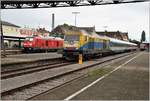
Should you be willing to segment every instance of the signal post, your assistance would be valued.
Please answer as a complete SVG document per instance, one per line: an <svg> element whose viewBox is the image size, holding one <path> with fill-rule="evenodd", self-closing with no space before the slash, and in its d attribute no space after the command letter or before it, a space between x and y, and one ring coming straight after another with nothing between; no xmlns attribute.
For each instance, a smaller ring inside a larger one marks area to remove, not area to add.
<svg viewBox="0 0 150 101"><path fill-rule="evenodd" d="M83 64L83 55L81 54L79 54L79 64Z"/></svg>

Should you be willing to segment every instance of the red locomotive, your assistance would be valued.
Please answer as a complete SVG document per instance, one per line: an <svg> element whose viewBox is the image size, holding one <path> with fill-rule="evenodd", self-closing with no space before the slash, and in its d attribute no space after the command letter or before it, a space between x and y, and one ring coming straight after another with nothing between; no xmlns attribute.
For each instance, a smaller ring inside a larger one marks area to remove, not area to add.
<svg viewBox="0 0 150 101"><path fill-rule="evenodd" d="M29 52L42 51L57 50L63 48L63 46L64 40L60 38L50 37L36 36L32 37L26 37L25 41L23 43L24 52Z"/></svg>

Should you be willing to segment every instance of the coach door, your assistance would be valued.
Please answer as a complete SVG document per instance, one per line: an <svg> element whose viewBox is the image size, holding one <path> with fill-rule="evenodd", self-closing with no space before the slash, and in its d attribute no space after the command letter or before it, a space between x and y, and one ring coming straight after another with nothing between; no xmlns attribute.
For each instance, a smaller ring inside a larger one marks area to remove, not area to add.
<svg viewBox="0 0 150 101"><path fill-rule="evenodd" d="M103 49L106 49L107 47L107 41L105 40L103 40Z"/></svg>
<svg viewBox="0 0 150 101"><path fill-rule="evenodd" d="M48 48L48 40L46 40L46 48Z"/></svg>
<svg viewBox="0 0 150 101"><path fill-rule="evenodd" d="M37 38L35 38L35 47L38 48L39 48L39 43L40 45L39 40L38 38Z"/></svg>

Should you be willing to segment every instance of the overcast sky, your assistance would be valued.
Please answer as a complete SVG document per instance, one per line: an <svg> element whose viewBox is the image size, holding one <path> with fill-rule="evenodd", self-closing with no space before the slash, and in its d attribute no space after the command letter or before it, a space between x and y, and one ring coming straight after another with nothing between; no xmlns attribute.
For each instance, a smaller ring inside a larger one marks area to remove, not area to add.
<svg viewBox="0 0 150 101"><path fill-rule="evenodd" d="M148 2L144 2L142 3L125 4L111 5L105 5L91 6L77 7L57 8L53 8L23 9L6 9L1 11L1 16L2 20L7 21L13 23L22 27L27 26L31 27L31 28L44 27L48 30L51 30L51 23L52 13L55 13L55 27L62 24L66 23L70 25L74 25L75 23L74 14L71 13L76 11L81 13L77 15L77 26L84 27L88 27L95 26L97 31L102 31L106 30L111 31L116 31L118 30L124 32L128 32L129 34L129 38L133 39L140 40L141 34L143 30L146 32L146 39L149 40L149 9L150 3ZM104 28L104 26L107 26L107 28Z"/></svg>

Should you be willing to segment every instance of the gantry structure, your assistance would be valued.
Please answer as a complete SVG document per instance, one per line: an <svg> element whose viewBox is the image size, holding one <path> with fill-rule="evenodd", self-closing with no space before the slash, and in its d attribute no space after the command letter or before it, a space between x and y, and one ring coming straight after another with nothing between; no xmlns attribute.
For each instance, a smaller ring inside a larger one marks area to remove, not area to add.
<svg viewBox="0 0 150 101"><path fill-rule="evenodd" d="M1 9L19 9L34 8L44 8L59 7L70 7L85 6L101 5L116 4L131 3L145 2L149 2L150 0L1 0Z"/></svg>

